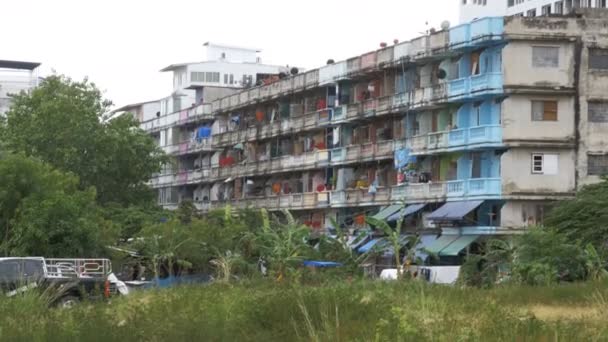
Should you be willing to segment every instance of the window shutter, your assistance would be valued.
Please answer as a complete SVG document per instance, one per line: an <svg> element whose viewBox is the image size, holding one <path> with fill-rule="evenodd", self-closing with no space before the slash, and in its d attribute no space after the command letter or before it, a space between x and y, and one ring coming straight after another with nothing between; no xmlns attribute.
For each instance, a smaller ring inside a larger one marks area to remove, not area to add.
<svg viewBox="0 0 608 342"><path fill-rule="evenodd" d="M546 175L557 175L558 173L558 154L546 154L544 155L543 168L543 173Z"/></svg>
<svg viewBox="0 0 608 342"><path fill-rule="evenodd" d="M557 101L545 101L544 103L544 107L543 120L548 121L557 121Z"/></svg>

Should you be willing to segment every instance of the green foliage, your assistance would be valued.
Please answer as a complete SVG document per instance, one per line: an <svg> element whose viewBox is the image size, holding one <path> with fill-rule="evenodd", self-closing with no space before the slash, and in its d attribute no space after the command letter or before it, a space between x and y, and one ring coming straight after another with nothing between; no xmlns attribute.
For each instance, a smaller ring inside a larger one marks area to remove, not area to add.
<svg viewBox="0 0 608 342"><path fill-rule="evenodd" d="M259 246L261 255L269 264L270 269L279 281L293 273L306 256L312 255L312 249L308 242L310 238L310 229L294 220L293 216L286 210L283 213L287 222L285 224L275 219L275 224L271 225L266 211L262 208L262 215L264 224L263 229L256 238L256 242Z"/></svg>
<svg viewBox="0 0 608 342"><path fill-rule="evenodd" d="M583 248L577 241L574 241L552 229L534 228L530 228L526 233L517 239L517 248L512 269L515 280L521 283L534 285L549 284L566 280L570 281L579 280L584 280L586 277L586 260Z"/></svg>
<svg viewBox="0 0 608 342"><path fill-rule="evenodd" d="M2 248L5 255L42 255L50 257L69 256L99 256L107 242L113 240L116 236L110 225L102 219L96 206L94 189L79 190L77 177L56 170L37 160L17 154L9 154L0 160L0 220L3 230Z"/></svg>
<svg viewBox="0 0 608 342"><path fill-rule="evenodd" d="M542 287L503 287L492 289L459 288L439 286L426 286L418 282L359 282L347 283L340 281L317 286L297 286L272 282L258 282L233 285L217 284L201 287L182 287L168 290L141 291L124 298L113 299L111 303L96 303L79 305L69 310L49 309L34 296L11 299L0 298L0 309L5 316L0 322L0 339L10 341L95 341L104 340L127 341L408 341L600 341L608 339L605 308L608 291L605 283ZM558 319L537 314L535 310L539 306L552 313L559 314ZM586 315L575 315L569 311L587 309Z"/></svg>
<svg viewBox="0 0 608 342"><path fill-rule="evenodd" d="M103 99L102 94L96 86L86 80L78 82L64 76L53 75L48 77L36 88L29 93L22 92L14 97L12 107L7 113L2 135L9 150L21 152L38 158L61 170L68 171L78 176L81 190L94 186L100 203L116 202L122 204L148 202L153 198L153 194L148 188L145 183L153 173L159 171L162 163L166 161L164 154L147 134L139 128L136 120L129 116L124 116L107 122L103 119L112 103Z"/></svg>
<svg viewBox="0 0 608 342"><path fill-rule="evenodd" d="M546 225L555 229L560 233L572 240L581 240L583 244L592 243L599 253L605 257L608 244L608 182L605 178L602 182L596 184L584 186L577 194L575 199L558 202L556 206L550 212L545 221Z"/></svg>

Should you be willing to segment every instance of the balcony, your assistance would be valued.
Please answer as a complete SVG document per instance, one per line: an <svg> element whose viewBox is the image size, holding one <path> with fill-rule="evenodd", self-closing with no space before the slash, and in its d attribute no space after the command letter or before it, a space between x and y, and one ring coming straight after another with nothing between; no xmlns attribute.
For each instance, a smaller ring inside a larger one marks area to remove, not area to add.
<svg viewBox="0 0 608 342"><path fill-rule="evenodd" d="M389 140L376 143L371 143L356 145L352 145L345 147L336 148L329 151L330 161L331 165L336 165L354 162L359 162L389 158L393 158L394 148L394 140Z"/></svg>
<svg viewBox="0 0 608 342"><path fill-rule="evenodd" d="M204 204L210 209L219 209L229 204L233 207L242 209L247 208L260 209L264 208L269 210L296 209L312 209L329 207L329 193L325 192L317 192L315 193L307 193L287 194L272 196L249 197L241 199L234 199L226 201L199 202L201 205Z"/></svg>
<svg viewBox="0 0 608 342"><path fill-rule="evenodd" d="M490 196L500 196L501 192L501 178L477 178L473 179L451 181L447 182L447 197L477 197L481 196L485 197Z"/></svg>
<svg viewBox="0 0 608 342"><path fill-rule="evenodd" d="M355 189L339 190L331 192L330 197L330 201L331 207L335 207L367 205L385 205L390 203L390 187L379 187L375 193L370 193L368 189Z"/></svg>
<svg viewBox="0 0 608 342"><path fill-rule="evenodd" d="M394 203L404 201L408 202L440 200L446 197L447 193L447 187L445 182L434 182L432 183L413 183L392 187L391 192L391 201Z"/></svg>
<svg viewBox="0 0 608 342"><path fill-rule="evenodd" d="M330 154L328 150L318 150L311 152L305 153L298 156L290 155L264 160L249 162L236 163L230 166L220 167L217 165L213 165L211 171L211 179L218 180L229 178L245 177L259 175L264 175L270 172L281 172L297 170L310 169L327 166L329 163L329 156Z"/></svg>
<svg viewBox="0 0 608 342"><path fill-rule="evenodd" d="M503 78L501 72L492 72L490 73L485 73L462 78L449 81L448 88L448 97L452 99L474 99L489 95L501 94L503 90Z"/></svg>
<svg viewBox="0 0 608 342"><path fill-rule="evenodd" d="M504 32L504 19L501 17L487 17L468 23L456 26L450 29L449 34L449 45L453 48L478 45L485 41L492 40L503 40L502 36Z"/></svg>
<svg viewBox="0 0 608 342"><path fill-rule="evenodd" d="M158 188L170 186L174 186L192 184L196 184L201 182L205 180L210 180L210 169L207 167L201 169L180 171L180 172L161 175L151 178L150 182L150 186L154 188Z"/></svg>
<svg viewBox="0 0 608 342"><path fill-rule="evenodd" d="M504 32L504 17L487 17L479 20L473 21L470 25L470 34L471 40L473 44L479 43L480 41L491 40L501 40L504 38L502 36Z"/></svg>
<svg viewBox="0 0 608 342"><path fill-rule="evenodd" d="M498 144L502 143L502 127L499 125L482 125L466 128L453 130L449 132L449 147L451 148L461 146L491 144Z"/></svg>

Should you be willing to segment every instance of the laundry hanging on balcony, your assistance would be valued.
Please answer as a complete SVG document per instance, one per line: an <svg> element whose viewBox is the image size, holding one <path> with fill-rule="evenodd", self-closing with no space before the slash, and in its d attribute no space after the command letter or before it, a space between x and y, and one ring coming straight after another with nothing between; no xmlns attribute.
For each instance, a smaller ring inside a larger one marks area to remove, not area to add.
<svg viewBox="0 0 608 342"><path fill-rule="evenodd" d="M401 149L397 150L394 153L394 163L395 169L400 169L406 166L411 163L413 163L416 161L416 157L410 155L410 150L406 148Z"/></svg>
<svg viewBox="0 0 608 342"><path fill-rule="evenodd" d="M196 141L200 143L204 139L209 138L211 135L211 128L206 126L202 126L204 127L199 127L196 133Z"/></svg>

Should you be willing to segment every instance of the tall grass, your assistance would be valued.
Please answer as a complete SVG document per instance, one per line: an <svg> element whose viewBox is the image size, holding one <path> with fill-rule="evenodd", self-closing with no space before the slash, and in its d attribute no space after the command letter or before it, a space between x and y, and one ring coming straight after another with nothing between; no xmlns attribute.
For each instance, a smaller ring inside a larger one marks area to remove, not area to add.
<svg viewBox="0 0 608 342"><path fill-rule="evenodd" d="M592 307L605 305L608 292L607 284L588 284L548 287L499 288L490 290L465 289L426 285L416 282L409 283L356 281L352 283L338 282L316 286L305 286L259 282L248 282L235 285L223 284L141 292L107 303L85 303L69 309L49 309L42 299L28 294L17 298L0 300L0 339L4 341L203 341L467 341L603 340L608 338L608 331L603 319L569 319L545 321L535 316L529 308L535 305L550 305Z"/></svg>

